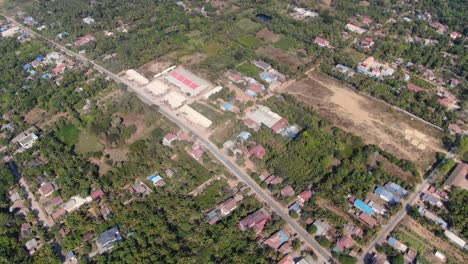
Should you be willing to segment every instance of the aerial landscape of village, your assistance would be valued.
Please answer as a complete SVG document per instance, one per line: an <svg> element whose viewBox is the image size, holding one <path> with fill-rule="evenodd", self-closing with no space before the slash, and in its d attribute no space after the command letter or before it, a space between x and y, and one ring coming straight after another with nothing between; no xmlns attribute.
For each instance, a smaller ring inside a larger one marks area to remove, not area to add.
<svg viewBox="0 0 468 264"><path fill-rule="evenodd" d="M246 263L311 264L318 263L420 264L468 263L468 5L464 0L164 0L0 0L0 263Z"/></svg>

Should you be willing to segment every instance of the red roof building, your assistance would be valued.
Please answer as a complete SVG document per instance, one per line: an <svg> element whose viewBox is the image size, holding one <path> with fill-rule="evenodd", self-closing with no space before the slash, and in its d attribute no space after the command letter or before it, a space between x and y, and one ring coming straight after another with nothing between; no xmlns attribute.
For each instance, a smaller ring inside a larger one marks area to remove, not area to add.
<svg viewBox="0 0 468 264"><path fill-rule="evenodd" d="M291 255L287 255L281 259L277 264L295 264L293 257Z"/></svg>
<svg viewBox="0 0 468 264"><path fill-rule="evenodd" d="M454 31L455 32L451 32L450 36L452 39L456 39L461 37L462 35L461 33Z"/></svg>
<svg viewBox="0 0 468 264"><path fill-rule="evenodd" d="M285 197L291 197L295 195L295 192L292 186L288 185L289 186L285 186L282 190L281 188L281 195Z"/></svg>
<svg viewBox="0 0 468 264"><path fill-rule="evenodd" d="M441 98L436 101L441 105L445 107L449 107L453 102L450 98Z"/></svg>
<svg viewBox="0 0 468 264"><path fill-rule="evenodd" d="M264 147L260 144L256 146L249 151L249 154L252 155L261 160L262 159L263 159L266 154L266 149L265 151Z"/></svg>
<svg viewBox="0 0 468 264"><path fill-rule="evenodd" d="M63 208L58 209L55 213L54 213L50 216L54 219L53 220L57 222L58 219L66 215L67 213L67 211Z"/></svg>
<svg viewBox="0 0 468 264"><path fill-rule="evenodd" d="M190 152L190 154L195 160L199 161L202 157L205 152L204 150L200 148L195 148L197 149L192 149Z"/></svg>
<svg viewBox="0 0 468 264"><path fill-rule="evenodd" d="M55 191L55 187L52 183L48 183L44 185L39 189L39 193L43 196L46 197L52 194L53 191Z"/></svg>
<svg viewBox="0 0 468 264"><path fill-rule="evenodd" d="M176 135L172 133L168 133L163 139L162 143L164 146L168 146L171 145L172 142L177 139L177 135Z"/></svg>
<svg viewBox="0 0 468 264"><path fill-rule="evenodd" d="M260 128L260 124L256 123L256 122L249 118L244 118L246 119L243 119L245 125L250 128L256 131Z"/></svg>
<svg viewBox="0 0 468 264"><path fill-rule="evenodd" d="M369 227L374 228L376 225L377 227L377 220L375 219L371 216L363 212L359 215L359 219L369 226Z"/></svg>
<svg viewBox="0 0 468 264"><path fill-rule="evenodd" d="M307 202L311 198L313 193L309 190L306 190L302 192L298 195L298 201L303 204Z"/></svg>
<svg viewBox="0 0 468 264"><path fill-rule="evenodd" d="M62 197L61 196L57 196L52 198L47 202L50 204L54 206L58 206L64 203L64 201Z"/></svg>
<svg viewBox="0 0 468 264"><path fill-rule="evenodd" d="M288 125L288 120L284 118L281 118L278 122L274 124L271 128L275 133L281 133Z"/></svg>
<svg viewBox="0 0 468 264"><path fill-rule="evenodd" d="M63 73L64 69L65 71L66 65L67 64L63 64L63 63L57 66L58 67L53 68L53 72L56 74Z"/></svg>
<svg viewBox="0 0 468 264"><path fill-rule="evenodd" d="M348 235L346 235L342 237L337 241L337 248L341 251L339 252L344 252L346 249L351 248L353 247L355 243L353 239Z"/></svg>
<svg viewBox="0 0 468 264"><path fill-rule="evenodd" d="M372 23L374 21L372 19L368 17L364 17L362 20L363 23L368 24Z"/></svg>
<svg viewBox="0 0 468 264"><path fill-rule="evenodd" d="M325 39L320 37L316 37L314 41L314 43L320 46L321 47L328 47L329 45L329 41Z"/></svg>
<svg viewBox="0 0 468 264"><path fill-rule="evenodd" d="M233 210L237 208L237 201L233 198L231 198L227 200L220 205L220 211L223 216L227 215L233 211Z"/></svg>
<svg viewBox="0 0 468 264"><path fill-rule="evenodd" d="M412 83L408 83L407 87L408 89L409 90L415 92L419 92L424 90L423 88Z"/></svg>
<svg viewBox="0 0 468 264"><path fill-rule="evenodd" d="M260 94L263 90L263 89L262 85L258 83L253 83L255 84L251 84L246 88L248 89L256 93L256 94Z"/></svg>
<svg viewBox="0 0 468 264"><path fill-rule="evenodd" d="M102 198L105 194L104 193L101 189L99 189L95 190L95 191L90 194L92 195L90 195L93 200L97 200Z"/></svg>
<svg viewBox="0 0 468 264"><path fill-rule="evenodd" d="M253 228L256 232L257 236L258 235L262 232L264 227L266 223L272 220L271 216L266 210L262 208L251 214L247 216L240 221L239 226L242 231L244 231L248 228Z"/></svg>
<svg viewBox="0 0 468 264"><path fill-rule="evenodd" d="M75 41L74 44L77 46L82 46L87 44L92 41L95 41L95 39L92 35L88 34L84 36Z"/></svg>

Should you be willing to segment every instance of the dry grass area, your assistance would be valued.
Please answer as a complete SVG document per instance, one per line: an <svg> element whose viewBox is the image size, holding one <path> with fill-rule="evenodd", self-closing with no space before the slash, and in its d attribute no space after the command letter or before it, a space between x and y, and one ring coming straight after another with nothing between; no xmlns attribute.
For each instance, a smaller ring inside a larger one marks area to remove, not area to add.
<svg viewBox="0 0 468 264"><path fill-rule="evenodd" d="M268 57L274 60L280 64L286 65L290 68L292 69L296 69L302 65L307 62L302 60L297 56L294 54L288 52L281 49L270 46L266 46L268 47L261 47L255 51L257 55Z"/></svg>
<svg viewBox="0 0 468 264"><path fill-rule="evenodd" d="M274 32L270 31L266 28L263 28L263 29L258 32L257 31L256 37L265 41L271 42L273 43L278 41L281 39L281 35L275 34Z"/></svg>
<svg viewBox="0 0 468 264"><path fill-rule="evenodd" d="M332 78L317 72L309 72L308 77L287 86L283 86L280 91L293 95L299 100L316 109L319 113L338 127L346 131L361 137L368 144L375 144L398 157L407 159L416 163L421 170L425 170L433 163L436 151L445 151L441 145L442 132L401 112L386 104L372 98L358 94Z"/></svg>
<svg viewBox="0 0 468 264"><path fill-rule="evenodd" d="M445 252L448 258L455 258L457 262L462 263L468 263L468 258L467 254L463 254L455 245L453 245L446 241L436 236L431 232L429 231L416 221L407 215L400 223L406 226L415 233L419 235L426 243L433 247Z"/></svg>
<svg viewBox="0 0 468 264"><path fill-rule="evenodd" d="M158 59L150 62L140 67L139 70L143 75L148 76L153 76L158 73L159 73L173 65L172 64L172 61L159 58Z"/></svg>
<svg viewBox="0 0 468 264"><path fill-rule="evenodd" d="M47 111L36 107L29 111L24 117L24 121L27 123L31 124L35 124L40 121L47 115Z"/></svg>
<svg viewBox="0 0 468 264"><path fill-rule="evenodd" d="M208 56L208 55L203 53L197 52L195 52L195 53L181 57L180 60L184 65L188 67L199 64L201 62L207 58Z"/></svg>

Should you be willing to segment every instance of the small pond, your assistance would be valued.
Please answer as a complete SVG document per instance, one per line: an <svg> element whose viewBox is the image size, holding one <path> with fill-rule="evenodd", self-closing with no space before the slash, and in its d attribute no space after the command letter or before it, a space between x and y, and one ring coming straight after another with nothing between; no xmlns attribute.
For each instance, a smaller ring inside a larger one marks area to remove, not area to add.
<svg viewBox="0 0 468 264"><path fill-rule="evenodd" d="M267 23L271 22L273 18L270 16L263 14L257 14L256 17L257 18L266 23Z"/></svg>

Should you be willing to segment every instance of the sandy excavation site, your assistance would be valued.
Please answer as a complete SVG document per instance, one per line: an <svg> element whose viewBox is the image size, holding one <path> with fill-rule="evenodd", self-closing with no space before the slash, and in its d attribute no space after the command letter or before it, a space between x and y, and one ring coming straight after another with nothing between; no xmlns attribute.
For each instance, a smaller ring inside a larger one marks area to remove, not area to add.
<svg viewBox="0 0 468 264"><path fill-rule="evenodd" d="M298 81L282 89L281 91L295 96L299 100L313 107L323 116L344 130L359 136L368 144L375 144L397 156L415 162L421 170L425 170L434 160L436 151L445 152L441 145L442 132L384 103L357 93L331 78L316 72L310 72L307 78Z"/></svg>

